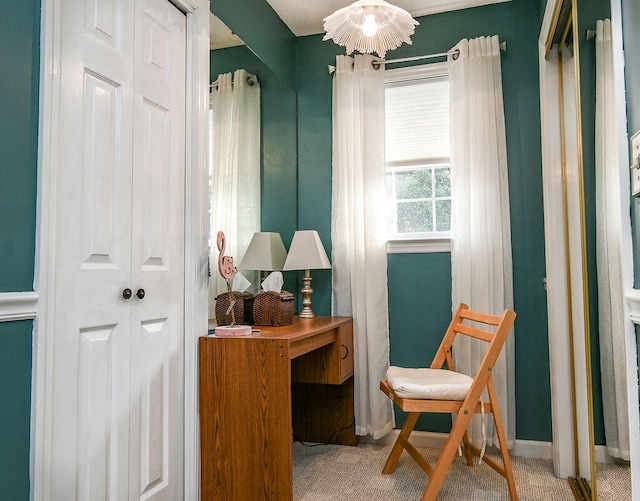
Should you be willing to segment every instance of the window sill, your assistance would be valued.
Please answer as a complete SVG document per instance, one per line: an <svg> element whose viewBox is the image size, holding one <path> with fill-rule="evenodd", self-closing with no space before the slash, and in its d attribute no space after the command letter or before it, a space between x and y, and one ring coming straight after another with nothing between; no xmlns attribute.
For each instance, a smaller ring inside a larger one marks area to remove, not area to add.
<svg viewBox="0 0 640 501"><path fill-rule="evenodd" d="M387 241L387 254L420 253L426 253L451 252L451 242L450 238L445 237L443 238L415 239L396 239Z"/></svg>

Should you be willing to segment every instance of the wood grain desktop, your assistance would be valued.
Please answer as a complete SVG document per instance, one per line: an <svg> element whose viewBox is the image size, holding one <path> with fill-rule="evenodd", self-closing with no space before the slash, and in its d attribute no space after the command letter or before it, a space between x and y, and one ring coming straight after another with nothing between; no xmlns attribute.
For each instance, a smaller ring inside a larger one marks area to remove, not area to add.
<svg viewBox="0 0 640 501"><path fill-rule="evenodd" d="M295 317L293 324L279 327L259 327L260 331L249 337L220 337L206 336L199 338L201 468L201 501L223 500L228 501L285 501L293 498L292 464L292 440L350 445L356 445L353 399L353 325L351 317L317 317L305 320Z"/></svg>

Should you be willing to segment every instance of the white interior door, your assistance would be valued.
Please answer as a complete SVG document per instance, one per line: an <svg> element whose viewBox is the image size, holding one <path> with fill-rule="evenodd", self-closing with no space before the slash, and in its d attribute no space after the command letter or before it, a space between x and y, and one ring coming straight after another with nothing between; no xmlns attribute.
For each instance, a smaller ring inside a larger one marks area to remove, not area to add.
<svg viewBox="0 0 640 501"><path fill-rule="evenodd" d="M134 293L131 320L131 416L129 482L131 499L174 501L182 497L183 439L184 236L185 92L186 17L165 0L138 0L136 6L133 156L132 245L132 286ZM136 297L140 290L146 291L142 300Z"/></svg>
<svg viewBox="0 0 640 501"><path fill-rule="evenodd" d="M62 3L60 84L59 133L56 185L55 282L53 289L52 440L50 448L52 500L180 499L183 487L183 413L185 82L185 17L166 0L68 0ZM132 289L132 298L123 297L123 290ZM144 288L143 299L135 293Z"/></svg>

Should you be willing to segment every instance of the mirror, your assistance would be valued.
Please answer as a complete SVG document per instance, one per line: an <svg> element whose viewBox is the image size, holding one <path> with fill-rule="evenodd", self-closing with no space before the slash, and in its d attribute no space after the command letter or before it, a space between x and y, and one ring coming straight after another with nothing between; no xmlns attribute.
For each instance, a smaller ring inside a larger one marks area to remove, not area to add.
<svg viewBox="0 0 640 501"><path fill-rule="evenodd" d="M215 81L219 74L233 72L238 69L244 69L250 74L256 76L260 86L260 189L261 193L260 216L261 231L279 232L287 249L297 227L297 170L296 95L293 89L256 55L256 51L244 44L240 38L220 20L211 14L210 82ZM297 274L290 272L285 274L285 288L290 291L297 291ZM210 293L209 305L210 319L215 311L215 295ZM243 256L233 256L236 264L240 263ZM216 273L215 262L212 262L211 273ZM253 284L255 294L259 284ZM211 231L215 233L219 230L212 227ZM215 234L211 240L215 244Z"/></svg>
<svg viewBox="0 0 640 501"><path fill-rule="evenodd" d="M628 201L629 191L620 191L620 180L629 176L627 166L601 153L619 144L618 138L603 137L600 125L604 120L604 109L620 109L614 103L596 106L596 81L605 79L596 75L596 41L586 37L587 30L596 31L596 21L611 18L611 5L607 2L595 2L587 0L549 0L541 40L546 46L542 54L541 77L545 203L548 302L555 306L549 317L554 433L554 468L558 476L568 477L576 499L598 499L598 471L604 462L622 461L612 456L629 457L623 437L629 433L626 390L619 390L625 383L624 373L620 378L616 366L625 363L618 344L615 358L608 346L616 343L614 333L633 327L623 301L616 301L631 278L630 270L619 263L613 263L601 252L603 236L611 226L622 225L623 215L600 222L601 214L608 212L610 204L620 212L620 199ZM618 181L613 203L601 198L601 179L612 171ZM624 248L623 228L616 227L616 235L608 244L622 254L632 250ZM625 277L615 284L607 280L611 275ZM610 273L601 273L612 265ZM628 214L626 224L630 233ZM608 124L613 127L614 117Z"/></svg>
<svg viewBox="0 0 640 501"><path fill-rule="evenodd" d="M246 44L242 40L217 17L210 11L210 51L232 47L243 46Z"/></svg>

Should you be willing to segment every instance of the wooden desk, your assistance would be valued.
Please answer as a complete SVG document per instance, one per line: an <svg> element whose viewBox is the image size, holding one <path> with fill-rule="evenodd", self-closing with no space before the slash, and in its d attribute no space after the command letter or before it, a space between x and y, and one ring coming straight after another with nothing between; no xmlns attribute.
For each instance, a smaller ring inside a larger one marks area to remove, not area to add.
<svg viewBox="0 0 640 501"><path fill-rule="evenodd" d="M292 499L292 437L305 441L356 445L353 399L353 326L351 317L318 317L304 320L296 317L292 325L277 327L258 327L261 331L250 337L199 337L201 472L201 501L221 500L228 501L283 501Z"/></svg>

